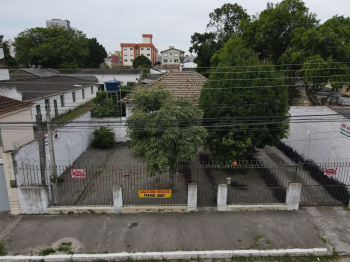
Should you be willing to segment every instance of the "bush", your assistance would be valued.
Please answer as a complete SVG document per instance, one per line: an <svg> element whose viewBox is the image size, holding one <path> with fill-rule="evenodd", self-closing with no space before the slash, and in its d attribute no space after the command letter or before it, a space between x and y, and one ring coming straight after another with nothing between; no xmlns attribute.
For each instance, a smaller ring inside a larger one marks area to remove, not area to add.
<svg viewBox="0 0 350 262"><path fill-rule="evenodd" d="M114 144L114 132L110 128L102 126L101 126L93 132L94 138L92 142L92 146L99 148L109 148L113 146Z"/></svg>

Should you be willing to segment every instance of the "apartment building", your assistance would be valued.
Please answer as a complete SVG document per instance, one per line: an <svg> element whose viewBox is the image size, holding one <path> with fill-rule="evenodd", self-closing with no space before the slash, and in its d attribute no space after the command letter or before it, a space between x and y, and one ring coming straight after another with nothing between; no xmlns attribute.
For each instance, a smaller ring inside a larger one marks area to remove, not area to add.
<svg viewBox="0 0 350 262"><path fill-rule="evenodd" d="M161 50L162 61L162 65L180 65L181 61L182 63L184 59L184 54L185 52L178 49L174 48L174 46L169 46L169 49L162 51Z"/></svg>
<svg viewBox="0 0 350 262"><path fill-rule="evenodd" d="M143 41L143 43L122 43L120 44L121 48L122 56L122 65L125 66L132 66L133 64L134 59L138 56L145 56L151 60L152 64L153 64L157 62L157 56L158 50L152 42L153 35L151 34L144 34L142 35Z"/></svg>

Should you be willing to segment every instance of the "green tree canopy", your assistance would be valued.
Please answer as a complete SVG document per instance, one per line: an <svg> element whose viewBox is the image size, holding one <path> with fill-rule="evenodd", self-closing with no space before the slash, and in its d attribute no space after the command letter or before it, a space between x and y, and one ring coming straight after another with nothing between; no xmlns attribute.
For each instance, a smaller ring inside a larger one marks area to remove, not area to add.
<svg viewBox="0 0 350 262"><path fill-rule="evenodd" d="M319 24L315 14L309 12L309 11L302 0L284 0L281 2L276 4L270 3L267 4L267 8L263 11L258 16L254 16L251 20L246 20L242 22L240 29L241 35L244 40L244 43L246 47L254 49L258 53L261 60L268 60L276 64L285 51L291 46L291 41L293 37L295 29L301 28L310 29Z"/></svg>
<svg viewBox="0 0 350 262"><path fill-rule="evenodd" d="M16 58L20 64L24 66L33 65L42 65L43 67L58 68L74 68L91 66L95 66L97 61L105 58L105 54L98 42L93 39L89 39L80 31L75 29L62 27L63 26L53 26L46 28L42 28L40 27L28 29L22 32L15 38ZM92 50L89 49L91 46Z"/></svg>
<svg viewBox="0 0 350 262"><path fill-rule="evenodd" d="M160 86L148 89L141 88L135 90L132 96L135 102L135 105L132 111L133 114L127 119L127 134L131 139L131 144L136 155L146 157L147 161L147 171L151 176L169 172L172 176L180 167L179 162L188 162L192 160L196 153L199 146L204 144L207 133L205 128L200 125L200 120L203 116L203 112L190 101L173 98L168 91L164 91Z"/></svg>
<svg viewBox="0 0 350 262"><path fill-rule="evenodd" d="M208 130L209 136L207 140L207 145L215 160L232 161L267 145L275 145L284 137L288 129L287 115L288 111L288 95L281 75L276 72L274 66L260 61L257 54L252 50L245 48L241 40L237 37L232 37L213 57L212 62L217 66L211 70L209 80L203 87L200 98L200 106L204 112L204 123Z"/></svg>
<svg viewBox="0 0 350 262"><path fill-rule="evenodd" d="M107 53L104 47L100 44L99 43L96 38L95 38L88 39L89 56L84 60L86 61L84 67L91 68L99 68L102 62L103 63L104 62L104 58L107 57Z"/></svg>
<svg viewBox="0 0 350 262"><path fill-rule="evenodd" d="M141 56L136 57L133 62L133 67L134 69L142 67L149 68L153 67L152 66L152 62L147 57L142 55L143 56L139 55Z"/></svg>
<svg viewBox="0 0 350 262"><path fill-rule="evenodd" d="M198 64L198 67L208 67L206 68L200 68L196 71L203 72L207 71L207 68L211 66L210 61L213 54L218 50L223 47L224 44L229 38L237 33L240 23L244 20L249 18L246 12L242 7L237 4L226 3L220 8L215 9L214 11L209 14L210 20L207 26L207 30L210 32L200 33L194 33L191 37L191 43L192 45L189 50L191 53L193 52L197 54L197 56L194 61L194 62Z"/></svg>
<svg viewBox="0 0 350 262"><path fill-rule="evenodd" d="M291 42L291 46L283 55L280 59L280 63L287 65L282 68L287 72L284 74L298 81L303 81L306 85L306 91L312 103L316 105L323 104L328 100L318 101L316 95L326 84L331 84L333 88L339 88L350 81L348 76L350 72L348 64L350 60L350 18L345 18L342 16L335 16L316 28L312 28L308 30L301 28L295 30L294 37Z"/></svg>

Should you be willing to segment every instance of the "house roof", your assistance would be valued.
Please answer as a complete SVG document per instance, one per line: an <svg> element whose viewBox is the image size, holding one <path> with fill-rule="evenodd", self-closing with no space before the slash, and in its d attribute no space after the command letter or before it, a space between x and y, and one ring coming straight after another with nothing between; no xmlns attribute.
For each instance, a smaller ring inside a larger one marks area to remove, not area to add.
<svg viewBox="0 0 350 262"><path fill-rule="evenodd" d="M98 74L140 74L142 73L142 69L85 69L83 70L78 70L73 73L76 75L96 74L94 75Z"/></svg>
<svg viewBox="0 0 350 262"><path fill-rule="evenodd" d="M172 50L180 51L181 53L185 53L185 52L179 49L175 48L170 48L165 50L164 50L159 53L161 53Z"/></svg>
<svg viewBox="0 0 350 262"><path fill-rule="evenodd" d="M53 77L39 78L23 80L14 80L0 81L0 89L5 88L16 88L18 92L22 93L22 101L30 101L44 97L55 95L64 92L71 90L79 89L83 86L90 85L96 83L97 79L95 81L91 81L68 76L55 76Z"/></svg>
<svg viewBox="0 0 350 262"><path fill-rule="evenodd" d="M172 95L176 97L182 97L187 98L197 103L198 103L200 94L203 86L208 79L196 72L192 71L174 71L170 72L155 80L151 83L146 85L145 88L154 86L159 85L163 85L165 90L169 90Z"/></svg>
<svg viewBox="0 0 350 262"><path fill-rule="evenodd" d="M28 74L39 77L45 77L58 76L60 73L57 71L51 69L33 68L18 68L20 69L10 70L10 75L12 75L17 74L17 78L19 78L18 75L22 75L27 76Z"/></svg>
<svg viewBox="0 0 350 262"><path fill-rule="evenodd" d="M1 115L15 111L32 106L32 103L19 101L17 100L2 96L0 96L0 115Z"/></svg>

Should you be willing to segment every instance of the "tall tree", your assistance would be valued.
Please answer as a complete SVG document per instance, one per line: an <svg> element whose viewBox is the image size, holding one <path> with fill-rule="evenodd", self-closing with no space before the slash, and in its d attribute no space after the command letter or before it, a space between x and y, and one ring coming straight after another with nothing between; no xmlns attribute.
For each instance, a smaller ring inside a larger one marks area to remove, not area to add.
<svg viewBox="0 0 350 262"><path fill-rule="evenodd" d="M75 29L62 27L63 26L53 26L46 28L40 28L40 27L28 29L22 32L15 38L16 56L17 60L24 66L30 65L42 65L43 67L60 68L71 68L84 67L84 66L89 55L89 42L85 35L80 31Z"/></svg>
<svg viewBox="0 0 350 262"><path fill-rule="evenodd" d="M199 146L204 144L207 133L204 127L200 126L200 120L204 113L190 101L173 98L168 91L164 91L161 87L155 87L150 89L136 89L132 95L135 105L132 111L133 114L127 119L127 134L131 139L131 144L136 155L143 156L147 158L147 172L152 176L168 172L173 176L180 167L179 162L190 162L195 155Z"/></svg>
<svg viewBox="0 0 350 262"><path fill-rule="evenodd" d="M206 72L211 65L210 60L213 54L222 47L228 39L237 33L240 23L244 20L249 18L246 12L242 7L237 4L225 3L221 8L217 8L209 14L210 19L206 29L210 32L200 33L194 33L191 37L191 43L192 45L189 50L191 53L194 52L198 55L194 61L194 62L198 64L199 69L196 71L202 72ZM204 67L202 69L199 67Z"/></svg>
<svg viewBox="0 0 350 262"><path fill-rule="evenodd" d="M104 58L107 57L107 53L104 47L98 42L96 38L90 38L92 39L88 39L88 44L89 54L85 61L84 67L91 68L99 68L102 62L103 63L104 62Z"/></svg>
<svg viewBox="0 0 350 262"><path fill-rule="evenodd" d="M258 53L261 60L268 60L276 64L285 51L289 48L294 34L294 30L302 27L309 30L319 24L315 14L311 13L302 0L284 0L281 2L276 4L270 3L267 4L267 8L263 11L258 16L254 16L251 20L244 20L240 28L241 35L244 40L244 44L248 47L253 49Z"/></svg>
<svg viewBox="0 0 350 262"><path fill-rule="evenodd" d="M280 63L287 64L283 68L289 76L298 81L303 81L306 86L306 91L310 100L314 105L325 104L330 96L324 100L319 100L316 95L325 85L330 84L334 88L340 88L349 82L349 77L350 69L348 63L350 59L350 18L345 18L342 16L335 16L316 28L312 28L308 30L302 28L295 30L294 37L291 42L291 46L283 55L280 59Z"/></svg>
<svg viewBox="0 0 350 262"><path fill-rule="evenodd" d="M143 56L139 55L141 56L138 56L134 59L133 64L133 68L140 68L144 67L149 68L152 66L152 63L150 59L145 56L142 55Z"/></svg>
<svg viewBox="0 0 350 262"><path fill-rule="evenodd" d="M211 29L217 35L217 39L221 39L222 42L225 42L231 37L237 33L239 26L242 20L245 20L249 18L249 16L246 12L246 10L236 3L235 4L225 3L221 8L217 8L209 14L210 20L207 25L207 29Z"/></svg>
<svg viewBox="0 0 350 262"><path fill-rule="evenodd" d="M261 62L255 52L244 47L242 41L237 37L233 37L214 55L212 60L216 67L211 70L209 80L203 88L200 98L200 106L204 112L204 123L208 128L209 136L207 140L207 144L212 155L216 160L229 161L242 157L266 145L275 145L285 136L288 129L287 115L288 111L288 95L281 75L275 72L275 67L266 62Z"/></svg>

